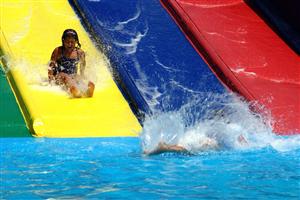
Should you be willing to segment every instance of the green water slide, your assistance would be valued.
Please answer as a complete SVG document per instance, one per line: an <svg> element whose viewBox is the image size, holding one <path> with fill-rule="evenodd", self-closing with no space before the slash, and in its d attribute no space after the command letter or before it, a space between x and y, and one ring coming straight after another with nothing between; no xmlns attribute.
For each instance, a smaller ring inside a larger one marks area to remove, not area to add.
<svg viewBox="0 0 300 200"><path fill-rule="evenodd" d="M0 137L31 137L31 135L28 130L22 115L20 111L14 95L8 82L4 69L2 62L0 62L0 117Z"/></svg>

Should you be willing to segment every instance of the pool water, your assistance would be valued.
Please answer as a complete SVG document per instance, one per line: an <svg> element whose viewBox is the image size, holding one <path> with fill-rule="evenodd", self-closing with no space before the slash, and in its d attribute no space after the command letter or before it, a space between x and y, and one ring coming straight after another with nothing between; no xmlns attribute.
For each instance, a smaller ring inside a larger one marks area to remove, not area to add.
<svg viewBox="0 0 300 200"><path fill-rule="evenodd" d="M229 101L221 101L217 99L208 103L197 101L191 101L180 109L172 112L157 113L146 117L143 126L143 130L138 137L112 138L79 138L73 139L43 138L0 138L0 162L1 166L0 177L0 199L176 199L300 199L300 135L282 136L277 135L272 132L272 119L252 112L247 102L234 98ZM185 141L185 144L197 139L199 135L209 137L217 141L218 148L207 151L192 151L188 154L176 153L164 153L159 155L147 156L142 152L154 150L161 141L170 144L176 144L180 141ZM213 107L223 108L217 112L209 112L205 115L201 114L195 118L195 110L197 106L208 110ZM240 143L237 139L242 134L247 143ZM212 103L217 104L222 106L212 106ZM229 99L222 95L222 99Z"/></svg>
<svg viewBox="0 0 300 200"><path fill-rule="evenodd" d="M246 199L300 199L300 146L298 137L290 137L286 140L280 137L277 141L280 145L269 145L259 148L223 150L219 151L203 152L193 155L168 153L152 156L143 156L140 138L99 138L57 139L35 138L0 138L1 184L0 188L1 194L0 199L117 199ZM281 148L288 146L294 141L298 144L292 148Z"/></svg>

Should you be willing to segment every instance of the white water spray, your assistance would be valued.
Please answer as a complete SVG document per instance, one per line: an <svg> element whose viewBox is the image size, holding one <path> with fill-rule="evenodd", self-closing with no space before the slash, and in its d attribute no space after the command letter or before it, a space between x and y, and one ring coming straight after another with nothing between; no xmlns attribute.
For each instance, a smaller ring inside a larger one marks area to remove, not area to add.
<svg viewBox="0 0 300 200"><path fill-rule="evenodd" d="M193 153L199 153L200 146L202 141L208 138L213 139L218 143L218 147L214 150L241 150L258 149L266 147L271 147L279 151L288 151L300 148L300 136L279 136L272 132L271 120L269 116L262 116L251 111L248 103L234 96L228 98L228 95L222 95L229 100L220 104L224 107L220 110L215 112L206 112L197 120L192 123L187 118L197 116L191 112L197 112L194 107L200 105L203 109L201 110L210 109L209 104L194 100L185 105L178 111L164 113L160 113L147 117L144 123L143 131L140 136L142 148L145 151L150 152L154 150L160 142L172 145L174 144L182 146ZM216 95L215 101L219 101L220 96ZM247 141L240 141L241 136ZM213 103L218 104L218 102Z"/></svg>

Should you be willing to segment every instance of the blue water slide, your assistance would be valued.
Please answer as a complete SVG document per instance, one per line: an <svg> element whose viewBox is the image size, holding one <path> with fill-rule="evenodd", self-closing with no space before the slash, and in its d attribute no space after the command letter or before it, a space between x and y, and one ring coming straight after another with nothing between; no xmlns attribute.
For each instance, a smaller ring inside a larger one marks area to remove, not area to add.
<svg viewBox="0 0 300 200"><path fill-rule="evenodd" d="M122 91L129 100L134 102L136 108L135 112L141 111L146 114L160 112L165 112L177 110L196 97L198 101L206 101L211 94L221 94L226 93L226 90L199 55L194 49L176 24L162 6L158 0L95 0L91 1L81 0L70 0L71 5L75 8L86 26L101 44L112 65L114 71L117 75L117 80Z"/></svg>

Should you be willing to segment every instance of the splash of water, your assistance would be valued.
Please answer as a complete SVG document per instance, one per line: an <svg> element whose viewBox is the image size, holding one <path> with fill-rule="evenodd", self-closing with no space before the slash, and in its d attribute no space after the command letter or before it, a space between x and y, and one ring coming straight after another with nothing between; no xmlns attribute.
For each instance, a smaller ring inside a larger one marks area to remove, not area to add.
<svg viewBox="0 0 300 200"><path fill-rule="evenodd" d="M7 56L1 56L1 61L2 59L5 63L4 73L8 73L9 71L13 71L21 74L28 86L32 87L39 90L45 90L55 92L63 92L62 88L55 84L49 83L48 76L49 63L32 63L27 60L25 55L16 59L12 59ZM110 76L108 71L110 63L107 58L103 55L98 54L96 55L89 55L88 50L86 53L86 62L87 64L85 68L83 83L78 84L78 87L84 91L87 89L87 84L90 80L96 85L96 89L104 88L108 81ZM42 59L37 56L37 60Z"/></svg>
<svg viewBox="0 0 300 200"><path fill-rule="evenodd" d="M172 145L176 144L184 147L193 153L198 153L202 150L201 143L208 138L217 141L218 147L214 150L243 150L256 149L270 147L278 151L290 151L300 148L300 136L279 136L272 132L272 121L269 115L263 114L258 114L251 111L249 103L233 95L228 96L224 94L220 96L215 94L214 98L210 98L210 102L205 102L197 100L192 100L177 111L162 113L157 113L146 118L143 129L140 135L142 149L145 151L153 151L158 145L161 142ZM219 105L220 110L211 111L211 104ZM201 107L202 111L209 110L205 112L197 111L197 107ZM200 117L192 113L199 112ZM220 101L220 98L227 99L226 101Z"/></svg>

